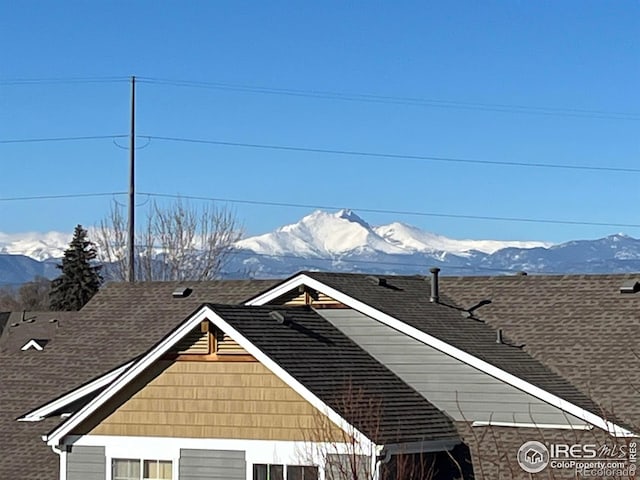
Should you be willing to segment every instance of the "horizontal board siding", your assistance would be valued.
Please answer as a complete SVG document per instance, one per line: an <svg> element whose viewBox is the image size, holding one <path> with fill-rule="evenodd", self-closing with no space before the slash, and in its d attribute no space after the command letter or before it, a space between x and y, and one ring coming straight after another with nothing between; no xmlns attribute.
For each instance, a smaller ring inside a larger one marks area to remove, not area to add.
<svg viewBox="0 0 640 480"><path fill-rule="evenodd" d="M106 476L106 465L105 448L98 446L72 446L70 451L67 455L67 480L105 480Z"/></svg>
<svg viewBox="0 0 640 480"><path fill-rule="evenodd" d="M319 310L318 312L363 348L436 406L458 421L487 421L582 425L586 422L570 416L530 395L389 327L354 310Z"/></svg>
<svg viewBox="0 0 640 480"><path fill-rule="evenodd" d="M142 379L141 385L127 394L131 397L111 406L111 413L93 428L89 429L90 434L142 436L169 436L174 437L285 440L306 440L319 436L320 413L292 389L260 363L250 362L162 362L161 372L147 383Z"/></svg>
<svg viewBox="0 0 640 480"><path fill-rule="evenodd" d="M244 451L230 451L187 449L180 449L179 476L180 480L245 480L246 476L246 464Z"/></svg>

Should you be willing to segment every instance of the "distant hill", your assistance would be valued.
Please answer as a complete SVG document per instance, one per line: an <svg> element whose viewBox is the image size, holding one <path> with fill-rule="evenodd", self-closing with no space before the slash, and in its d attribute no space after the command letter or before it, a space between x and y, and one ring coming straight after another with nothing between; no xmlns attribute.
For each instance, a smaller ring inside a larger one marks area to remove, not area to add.
<svg viewBox="0 0 640 480"><path fill-rule="evenodd" d="M413 226L396 222L387 225L373 226L350 210L335 212L315 211L296 223L281 227L269 233L244 239L238 242L223 273L226 278L258 277L263 278L288 276L300 270L326 270L388 274L425 274L430 266L440 266L446 275L497 275L525 271L529 273L607 273L640 271L640 240L619 233L595 240L577 240L555 245L536 241L458 240L427 232ZM37 275L53 278L58 274L55 264L69 241L69 235L54 232L47 234L28 234L24 239L0 234L0 284L25 282Z"/></svg>

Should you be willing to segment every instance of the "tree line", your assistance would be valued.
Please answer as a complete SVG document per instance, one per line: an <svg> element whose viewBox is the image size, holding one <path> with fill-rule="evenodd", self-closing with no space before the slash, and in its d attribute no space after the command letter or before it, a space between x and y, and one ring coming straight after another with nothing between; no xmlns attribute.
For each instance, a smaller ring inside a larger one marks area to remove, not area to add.
<svg viewBox="0 0 640 480"><path fill-rule="evenodd" d="M135 281L211 280L218 278L234 243L242 237L242 228L233 211L210 204L201 208L195 207L179 199L171 204L163 205L153 202L148 209L147 214L135 233L134 257ZM94 238L90 240L88 231L80 224L75 227L73 237L58 267L60 275L52 281L39 277L16 288L6 287L0 289L0 311L42 311L53 310L72 311L81 309L99 289L105 280L126 281L128 272L127 222L118 204L114 202L110 212L93 233Z"/></svg>

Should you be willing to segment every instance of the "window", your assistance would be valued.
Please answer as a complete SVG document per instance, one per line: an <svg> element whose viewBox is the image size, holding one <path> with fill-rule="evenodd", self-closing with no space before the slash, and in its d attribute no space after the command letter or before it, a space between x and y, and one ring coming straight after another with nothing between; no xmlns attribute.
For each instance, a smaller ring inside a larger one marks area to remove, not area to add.
<svg viewBox="0 0 640 480"><path fill-rule="evenodd" d="M318 467L314 466L282 465L266 464L253 464L253 480L318 480Z"/></svg>
<svg viewBox="0 0 640 480"><path fill-rule="evenodd" d="M172 480L172 462L165 460L151 460L129 459L112 459L112 480Z"/></svg>

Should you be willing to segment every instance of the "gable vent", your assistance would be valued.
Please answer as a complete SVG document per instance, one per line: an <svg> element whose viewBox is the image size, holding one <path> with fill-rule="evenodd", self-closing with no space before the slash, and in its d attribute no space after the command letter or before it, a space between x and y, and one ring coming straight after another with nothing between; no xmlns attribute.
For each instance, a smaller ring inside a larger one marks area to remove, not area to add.
<svg viewBox="0 0 640 480"><path fill-rule="evenodd" d="M274 301L273 304L292 306L310 305L315 307L330 306L340 306L339 302L329 296L315 290L301 286L301 288L295 289L283 295Z"/></svg>
<svg viewBox="0 0 640 480"><path fill-rule="evenodd" d="M624 282L620 288L620 293L625 294L630 294L637 293L640 289L640 283L636 280L629 280Z"/></svg>
<svg viewBox="0 0 640 480"><path fill-rule="evenodd" d="M223 332L218 330L216 333L216 354L247 354L246 350L243 349L239 344L226 334Z"/></svg>
<svg viewBox="0 0 640 480"><path fill-rule="evenodd" d="M173 350L173 353L180 354L200 354L204 355L210 353L210 346L209 331L199 326L188 334L180 341L176 345Z"/></svg>

